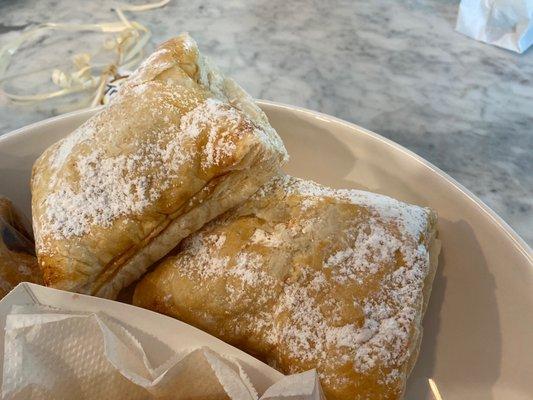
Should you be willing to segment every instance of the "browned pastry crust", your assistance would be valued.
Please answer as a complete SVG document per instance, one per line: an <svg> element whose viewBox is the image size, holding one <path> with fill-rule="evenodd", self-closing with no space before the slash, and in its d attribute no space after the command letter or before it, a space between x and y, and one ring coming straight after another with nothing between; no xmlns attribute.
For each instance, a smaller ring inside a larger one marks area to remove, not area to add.
<svg viewBox="0 0 533 400"><path fill-rule="evenodd" d="M140 277L152 263L161 258L183 238L200 228L203 224L249 197L262 184L274 175L287 156L281 141L263 113L249 96L233 81L223 76L200 55L195 42L188 35L184 34L161 45L124 84L108 106L67 137L47 149L34 165L32 181L32 210L38 260L47 286L105 297L115 297L118 291Z"/></svg>
<svg viewBox="0 0 533 400"><path fill-rule="evenodd" d="M291 177L279 177L270 182L248 201L223 215L181 243L177 254L166 258L138 284L134 297L134 304L172 316L194 325L266 361L286 374L317 368L327 399L398 399L402 397L408 375L416 359L421 337L421 319L430 291L439 250L436 236L436 215L429 209L406 204L384 196L355 190L335 190Z"/></svg>
<svg viewBox="0 0 533 400"><path fill-rule="evenodd" d="M4 197L0 196L0 299L6 295L17 285L22 282L29 282L42 284L42 276L37 263L37 260L34 254L34 246L31 236L27 231L21 219L10 200Z"/></svg>

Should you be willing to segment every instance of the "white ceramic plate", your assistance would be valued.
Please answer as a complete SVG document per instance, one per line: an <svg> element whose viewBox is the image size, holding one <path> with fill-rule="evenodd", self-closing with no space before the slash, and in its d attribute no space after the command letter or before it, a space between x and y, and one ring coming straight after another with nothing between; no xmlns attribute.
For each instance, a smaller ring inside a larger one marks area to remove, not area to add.
<svg viewBox="0 0 533 400"><path fill-rule="evenodd" d="M439 213L439 230L443 248L431 298L424 324L424 337L418 362L408 384L406 399L433 399L427 378L434 378L443 400L482 400L491 399L524 400L533 398L533 257L530 248L498 216L471 193L437 168L406 149L376 134L335 118L306 110L268 102L260 102L273 124L283 138L292 158L286 169L291 174L338 188L362 188L389 195L408 202L431 207ZM0 137L0 193L10 197L29 217L30 207L29 179L33 162L46 147L65 136L93 114L95 110L84 110L37 123Z"/></svg>

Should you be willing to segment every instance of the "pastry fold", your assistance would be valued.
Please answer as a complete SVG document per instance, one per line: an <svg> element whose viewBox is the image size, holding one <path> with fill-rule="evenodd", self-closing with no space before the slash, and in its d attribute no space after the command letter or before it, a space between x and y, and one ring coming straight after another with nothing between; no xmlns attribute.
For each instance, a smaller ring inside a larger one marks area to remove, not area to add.
<svg viewBox="0 0 533 400"><path fill-rule="evenodd" d="M292 177L280 176L269 182L245 203L227 212L184 240L173 255L167 257L136 286L133 304L175 317L200 328L262 359L284 373L294 373L316 368L327 399L398 399L402 397L408 375L416 359L421 339L421 321L430 293L440 245L436 237L436 214L429 209L403 203L385 196L354 190L335 190Z"/></svg>
<svg viewBox="0 0 533 400"><path fill-rule="evenodd" d="M165 255L181 240L215 217L246 199L273 176L287 157L283 144L263 113L249 96L232 80L225 77L199 53L196 43L185 33L162 44L127 80L105 108L64 139L48 148L35 163L32 176L32 210L38 260L46 284L56 288L112 298L124 287L140 277L150 265Z"/></svg>

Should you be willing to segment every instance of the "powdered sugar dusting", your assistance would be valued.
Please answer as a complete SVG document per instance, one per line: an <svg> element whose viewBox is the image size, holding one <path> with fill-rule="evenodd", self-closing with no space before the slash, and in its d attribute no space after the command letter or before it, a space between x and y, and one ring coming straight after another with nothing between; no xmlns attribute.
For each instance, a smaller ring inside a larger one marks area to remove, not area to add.
<svg viewBox="0 0 533 400"><path fill-rule="evenodd" d="M193 140L194 136L187 136L187 132L177 136L175 128L170 127L166 130L152 132L157 140L137 146L133 153L110 156L102 149L97 148L85 155L79 156L75 163L75 169L78 174L78 180L75 186L67 183L48 195L45 201L43 232L59 237L77 236L87 233L92 225L109 226L119 216L139 213L160 197L161 193L169 187L172 179L178 179L180 168L191 156L181 150L184 140ZM168 140L169 135L176 136L172 140Z"/></svg>
<svg viewBox="0 0 533 400"><path fill-rule="evenodd" d="M216 165L224 157L232 156L236 149L234 142L228 139L229 135L242 135L239 125L242 119L236 110L214 99L208 99L182 117L179 126L168 124L166 128L153 131L149 142L135 144L133 152L115 155L110 155L102 148L96 148L87 154L78 156L75 162L75 169L79 177L76 186L66 183L48 195L45 201L44 214L43 233L53 235L57 238L83 235L89 231L92 225L107 227L118 217L139 214L158 199L164 191L170 187L173 180L179 180L181 168L193 158L200 156L204 167ZM87 124L62 141L52 158L51 169L56 172L63 167L66 160L76 144L82 143L95 135L95 126ZM191 145L201 135L207 135L207 141L202 150L202 155L192 154Z"/></svg>
<svg viewBox="0 0 533 400"><path fill-rule="evenodd" d="M282 142L252 98L231 80L226 78L200 55L195 42L188 34L183 34L160 47L143 62L112 99L108 107L114 109L110 114L117 124L110 127L106 117L107 109L92 118L53 148L48 164L51 174L42 182L42 174L35 174L34 182L37 186L46 185L52 190L43 201L44 214L39 222L43 229L36 232L38 241L48 233L57 239L86 234L94 224L108 228L118 217L138 215L160 198L161 194L179 179L180 168L194 156L199 158L200 165L204 170L221 165L228 166L237 159L238 145L245 135L249 135L264 145L263 157L281 160L287 155ZM138 109L146 97L149 106L143 109L145 119L154 121L155 132L145 132L152 136L164 135L167 139L127 144L136 148L133 153L119 148L123 145L112 130L121 130L121 120L132 120L132 115L124 115L126 109L121 102L140 101ZM194 154L191 147L184 149L181 142L206 136L201 141L201 154ZM69 174L73 164L79 177L75 185L61 177ZM175 68L178 77L158 79L165 71ZM172 123L179 118L182 109L193 109L182 116L178 126ZM79 145L84 144L93 152L81 151ZM197 105L206 94L214 96ZM107 147L113 148L108 155Z"/></svg>
<svg viewBox="0 0 533 400"><path fill-rule="evenodd" d="M429 209L401 202L395 199L382 195L359 190L339 189L334 189L320 185L314 182L284 175L275 178L257 192L256 197L266 196L275 187L281 187L288 195L295 194L303 197L302 202L302 208L305 210L317 204L327 197L348 201L353 204L359 205L374 211L374 213L384 220L391 220L401 225L404 232L414 239L418 241L418 235L423 231L426 220L429 214Z"/></svg>
<svg viewBox="0 0 533 400"><path fill-rule="evenodd" d="M247 251L241 251L234 255L230 256L220 256L221 250L226 242L226 235L213 234L205 235L200 233L187 238L183 244L184 249L179 259L180 265L180 273L192 277L200 277L207 282L209 278L225 276L231 276L240 280L243 285L254 286L262 284L272 283L273 279L264 270L265 259L260 254Z"/></svg>
<svg viewBox="0 0 533 400"><path fill-rule="evenodd" d="M202 162L202 166L206 168L220 163L223 157L231 156L235 152L236 148L235 142L230 137L235 134L240 139L243 135L242 129L239 128L243 120L240 113L235 109L215 99L208 99L199 107L187 115L182 120L182 126L185 132L191 135L197 135L202 131L207 130L207 141L204 148L204 156ZM221 128L219 121L225 121Z"/></svg>
<svg viewBox="0 0 533 400"><path fill-rule="evenodd" d="M202 280L206 281L211 278L219 276L223 273L229 261L229 257L225 256L219 256L216 251L221 248L226 240L225 236L213 235L206 236L202 235L192 236L188 241L188 248L180 261L184 273L186 274L193 258L194 258L194 270L189 270L189 273L193 273L197 276L201 277Z"/></svg>
<svg viewBox="0 0 533 400"><path fill-rule="evenodd" d="M377 273L382 265L394 259L396 252L400 250L402 246L402 242L392 235L388 233L384 227L378 224L366 223L358 227L356 231L348 231L347 234L350 239L350 246L339 251L330 256L325 262L324 267L332 270L333 279L340 283L344 283L350 279L362 283L361 275L368 274L373 274Z"/></svg>
<svg viewBox="0 0 533 400"><path fill-rule="evenodd" d="M278 312L291 312L291 323L283 325L281 334L291 353L296 357L302 359L322 360L326 355L325 350L332 345L344 348L344 352L350 354L354 370L363 373L380 368L393 368L382 381L388 384L401 375L398 369L405 365L410 356L409 344L413 334L412 329L420 315L420 308L424 283L429 267L429 255L426 246L417 242L428 228L429 210L403 203L385 196L354 190L334 190L311 182L283 176L270 184L273 186L256 196L269 196L269 191L281 190L289 196L299 196L301 203L301 209L305 211L329 197L341 202L347 202L372 210L371 216L362 223L344 230L344 245L324 260L323 271L330 272L331 280L324 285L335 282L342 285L364 286L367 281L377 274L383 274L378 291L363 299L359 307L364 311L364 321L361 327L349 321L342 326L332 325L331 317L322 313L321 304L315 304L316 294L324 288L314 283L303 286L296 284L285 286L285 295L280 302ZM392 222L399 230L399 234L388 226Z"/></svg>
<svg viewBox="0 0 533 400"><path fill-rule="evenodd" d="M254 310L251 319L258 332L287 358L299 361L280 365L287 372L297 372L301 363L317 368L323 384L332 386L345 384L348 376L324 372L349 367L359 374L377 376L377 384L401 388L406 379L407 363L412 355L412 346L421 315L422 291L429 269L429 255L426 241L430 222L430 211L375 194L346 190L339 191L290 177L278 177L260 189L251 201L237 209L228 219L213 224L219 233L243 215L248 217L254 212L262 222L251 234L250 239L236 248L236 254L211 276L211 280L238 275L245 286L240 290L232 288L229 296L233 298L246 294L257 297L261 304L275 304L270 308ZM185 244L185 252L191 255L186 264L190 272L205 268L197 259L218 259L220 250L195 240L201 233L188 240L196 245ZM330 204L356 205L363 211L350 211L349 218L336 214L348 208ZM272 272L281 262L287 271L274 280ZM267 258L258 250L254 252L256 244L271 248ZM271 290L277 283L282 288L281 293ZM283 224L275 219L283 214ZM264 301L266 295L272 302ZM200 280L199 285L208 283Z"/></svg>
<svg viewBox="0 0 533 400"><path fill-rule="evenodd" d="M185 33L156 50L125 83L109 105L113 110L112 117L117 120L117 129L121 130L120 119L131 120L132 115L124 115L122 101L136 101L147 98L150 106L143 110L145 119L154 121L154 132L143 132L154 137L128 144L134 151L120 149L123 145L114 135L115 126L110 127L102 114L97 115L60 142L49 159L50 177L45 183L37 173L34 182L52 188L42 204L44 211L40 219L41 230L35 232L39 242L43 235L50 235L57 239L86 234L94 226L108 227L118 218L139 215L156 202L169 187L179 184L183 165L194 159L199 161L200 167L205 170L215 167L224 168L239 160L241 146L247 135L264 144L263 157L283 159L287 155L283 144L264 115L250 97L232 81L227 79L201 57L193 39ZM158 75L172 68L180 68L189 75L181 85L179 79L157 80ZM61 177L70 174L73 164L79 177L75 183ZM175 55L169 46L174 46L184 52L185 62ZM182 143L197 140L199 151ZM198 103L208 93L217 97ZM182 109L193 109L179 118Z"/></svg>
<svg viewBox="0 0 533 400"><path fill-rule="evenodd" d="M229 275L236 277L242 281L244 285L255 286L259 283L271 283L274 281L264 270L264 261L262 256L256 253L244 252L240 252L235 259L235 264L227 271Z"/></svg>

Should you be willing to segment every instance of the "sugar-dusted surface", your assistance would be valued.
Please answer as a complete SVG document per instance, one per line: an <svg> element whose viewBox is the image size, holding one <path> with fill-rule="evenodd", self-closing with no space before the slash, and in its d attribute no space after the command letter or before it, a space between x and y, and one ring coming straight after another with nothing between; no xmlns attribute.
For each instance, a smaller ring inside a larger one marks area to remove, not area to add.
<svg viewBox="0 0 533 400"><path fill-rule="evenodd" d="M36 251L46 284L58 288L112 298L123 288L135 281L153 264L169 252L184 238L217 216L248 198L279 169L287 153L273 128L263 129L266 117L249 96L233 82L199 62L199 52L193 39L186 33L166 42L125 81L111 101L71 134L47 148L34 163L31 180L32 218L36 241ZM210 91L212 75L217 75L221 86L216 94ZM240 190L231 190L238 184Z"/></svg>
<svg viewBox="0 0 533 400"><path fill-rule="evenodd" d="M411 359L415 355L426 281L431 274L429 247L435 217L429 209L409 205L384 196L353 190L335 190L295 178L282 175L261 188L250 200L186 239L180 246L181 253L166 260L138 286L136 298L140 305L181 318L238 346L250 340L243 349L262 356L289 374L316 367L326 390L337 399L352 392L357 400L374 393L387 393L394 398L402 392Z"/></svg>
<svg viewBox="0 0 533 400"><path fill-rule="evenodd" d="M367 192L352 190L335 190L318 185L312 182L286 177L271 181L257 197L267 197L280 188L290 196L298 196L305 209L333 199L370 210L371 216L355 226L348 226L338 233L338 240L345 239L345 244L326 259L321 270L304 269L305 273L311 275L306 285L287 285L278 312L288 311L294 315L293 324L287 324L281 334L289 344L296 357L323 359L328 357L327 348L331 346L347 347L354 351L354 369L363 373L379 365L390 366L401 366L411 355L406 349L412 334L412 324L420 317L419 309L424 281L429 271L429 260L427 243L419 242L419 237L427 234L429 210L399 202L397 200ZM345 324L329 321L315 301L321 291L325 290L329 283L323 271L328 270L331 279L342 285L354 282L358 285L366 285L369 277L383 271L384 267L393 262L399 252L404 261L402 266L381 277L378 291L362 301L359 305L364 311L364 325L358 326L352 320ZM394 368L390 373L396 376L399 372ZM400 233L393 233L392 224ZM310 221L304 219L300 222L304 225Z"/></svg>
<svg viewBox="0 0 533 400"><path fill-rule="evenodd" d="M498 213L531 244L533 240L533 167L532 149L533 103L533 50L520 55L469 39L454 31L458 0L400 0L310 2L306 0L265 2L256 0L225 2L210 0L187 2L174 0L164 9L137 14L133 16L153 30L152 46L186 30L195 37L203 51L255 97L307 107L345 119L381 134L411 149L439 167L470 189ZM3 2L0 30L0 45L19 36L22 31L45 22L70 22L109 21L114 18L105 0L58 2L54 0ZM29 67L27 59L40 66L68 59L73 52L88 48L93 44L89 33L70 41L57 41L55 36L29 45L19 65ZM5 132L68 110L71 103L17 107L8 105L0 94L0 132ZM41 82L50 78L32 74L26 80L26 86L40 89Z"/></svg>
<svg viewBox="0 0 533 400"><path fill-rule="evenodd" d="M190 142L194 142L203 131L207 129L207 139L201 159L202 167L207 168L220 163L222 158L231 156L237 150L234 141L224 139L230 135L240 135L239 126L243 118L235 109L215 99L208 99L182 117L178 126L169 125L162 129L153 129L151 140L141 145L134 146L133 152L122 152L115 156L109 154L106 148L97 148L85 154L82 153L69 161L75 162L75 172L78 177L77 182L69 182L57 185L55 179L76 146L82 144L98 133L93 119L89 121L83 126L56 146L51 158L52 173L50 187L55 189L47 197L41 223L43 227L41 234L50 234L57 238L65 238L86 234L93 225L108 227L118 216L138 215L147 207L159 199L163 191L167 190L174 180L179 179L182 168L192 157Z"/></svg>

